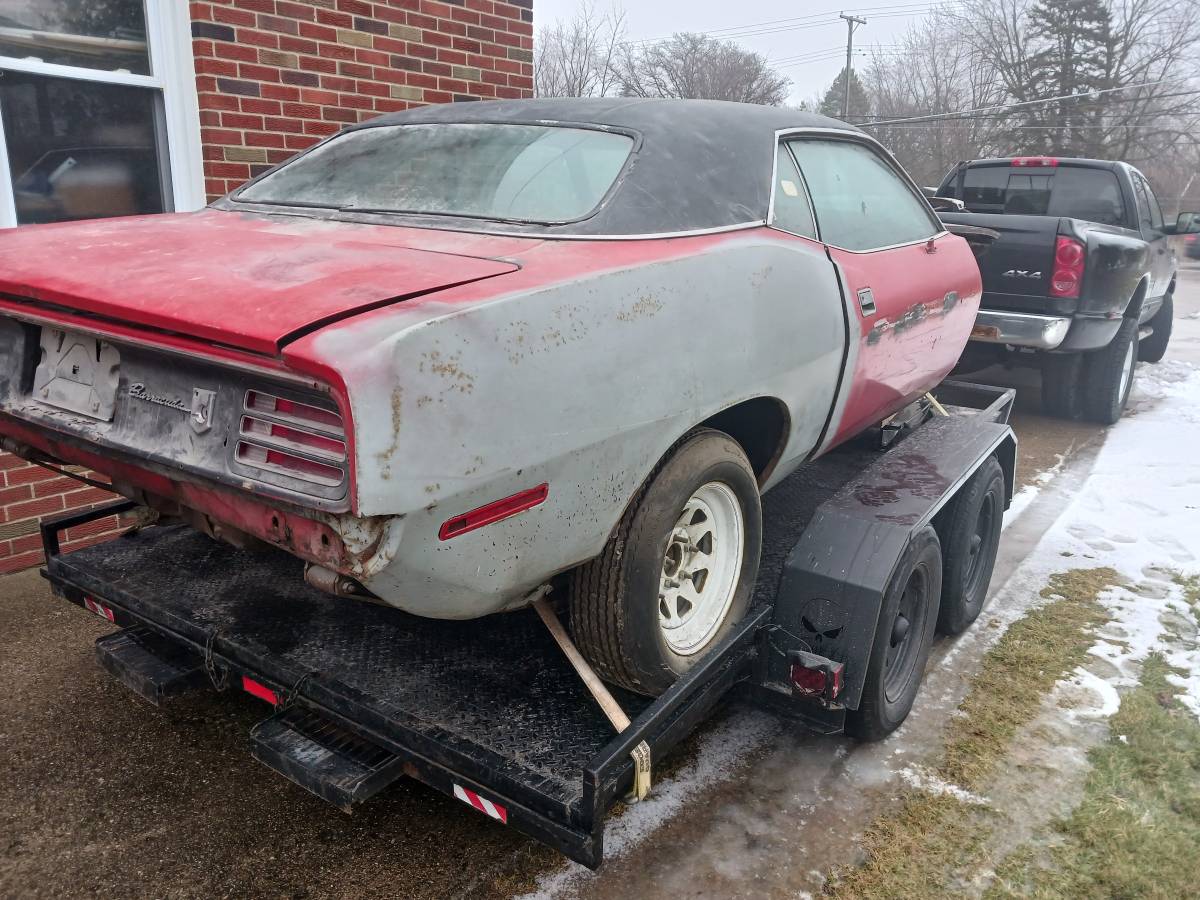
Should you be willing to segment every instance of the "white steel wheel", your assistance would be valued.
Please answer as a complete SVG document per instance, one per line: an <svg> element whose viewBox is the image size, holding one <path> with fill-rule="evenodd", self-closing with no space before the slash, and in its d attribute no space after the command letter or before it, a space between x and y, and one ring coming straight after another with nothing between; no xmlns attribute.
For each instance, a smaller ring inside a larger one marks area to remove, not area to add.
<svg viewBox="0 0 1200 900"><path fill-rule="evenodd" d="M633 498L600 556L572 572L569 597L571 627L575 642L603 679L648 697L661 694L723 640L746 614L753 594L759 562L762 525L759 485L743 448L728 435L705 427L690 431L672 447Z"/></svg>
<svg viewBox="0 0 1200 900"><path fill-rule="evenodd" d="M671 650L683 657L702 651L712 640L724 622L734 598L742 565L745 524L741 503L729 486L719 482L707 482L692 494L675 524L664 555L658 597L659 626L664 640Z"/></svg>

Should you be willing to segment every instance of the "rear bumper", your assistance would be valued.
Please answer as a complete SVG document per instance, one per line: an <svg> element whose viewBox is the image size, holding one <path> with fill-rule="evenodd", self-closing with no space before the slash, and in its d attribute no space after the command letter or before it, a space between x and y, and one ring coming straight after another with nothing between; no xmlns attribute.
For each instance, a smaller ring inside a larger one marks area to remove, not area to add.
<svg viewBox="0 0 1200 900"><path fill-rule="evenodd" d="M1056 349L1066 338L1073 321L1072 316L1053 316L1024 313L993 311L980 309L970 338L974 341L1023 347L1042 350Z"/></svg>

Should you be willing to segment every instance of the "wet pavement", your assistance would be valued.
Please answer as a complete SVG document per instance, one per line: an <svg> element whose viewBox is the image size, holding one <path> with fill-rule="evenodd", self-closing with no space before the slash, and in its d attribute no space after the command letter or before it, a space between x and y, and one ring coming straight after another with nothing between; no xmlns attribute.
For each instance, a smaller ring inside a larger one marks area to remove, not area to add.
<svg viewBox="0 0 1200 900"><path fill-rule="evenodd" d="M685 895L690 897L793 896L819 888L821 871L855 859L853 836L890 801L899 771L919 763L939 746L941 732L995 630L988 624L1019 615L1039 585L1013 583L1012 574L1088 471L1104 431L1040 416L1033 372L989 370L987 380L1016 387L1022 485L1041 484L1037 495L1004 535L991 605L978 627L956 641L938 642L922 697L898 738L874 746L815 736L749 711L723 711L672 762L676 775L657 784L658 803L613 819L609 840L610 858L600 875L589 874L519 835L412 781L401 781L350 817L328 806L254 762L246 751L246 734L267 708L244 695L196 696L162 711L148 706L104 674L95 663L91 643L107 628L75 607L53 599L35 572L0 579L0 872L0 896L290 896L503 897L531 889L539 878L544 892L592 897ZM1169 358L1200 362L1200 265L1185 271L1176 299L1177 332Z"/></svg>

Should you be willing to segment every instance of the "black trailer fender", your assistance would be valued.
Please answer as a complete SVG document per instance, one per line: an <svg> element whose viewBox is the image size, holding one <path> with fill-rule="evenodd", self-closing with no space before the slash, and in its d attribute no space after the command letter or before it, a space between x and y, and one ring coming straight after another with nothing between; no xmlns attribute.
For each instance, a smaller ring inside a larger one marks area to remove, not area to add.
<svg viewBox="0 0 1200 900"><path fill-rule="evenodd" d="M856 710L863 690L867 665L886 588L913 533L931 522L990 455L996 455L1006 475L1006 509L1011 502L1015 478L1016 438L1007 424L1007 406L990 422L982 416L951 416L932 419L839 490L819 508L784 564L776 601L764 687L786 690L789 683L788 651L805 650L845 665L838 706Z"/></svg>

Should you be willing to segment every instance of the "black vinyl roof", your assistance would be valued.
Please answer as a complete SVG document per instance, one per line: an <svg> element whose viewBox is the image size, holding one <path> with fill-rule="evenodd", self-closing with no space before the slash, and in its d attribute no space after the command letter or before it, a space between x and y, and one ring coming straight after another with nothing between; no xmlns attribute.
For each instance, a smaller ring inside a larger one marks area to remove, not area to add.
<svg viewBox="0 0 1200 900"><path fill-rule="evenodd" d="M560 125L587 125L631 133L639 141L622 175L604 202L588 218L568 224L519 227L497 223L494 230L566 235L645 235L720 228L767 219L776 131L795 128L831 128L856 131L852 126L817 114L756 105L720 101L619 98L564 98L527 100L472 102L426 106L373 119L355 128L434 123L529 123ZM470 224L470 230L493 230L492 226L476 221Z"/></svg>

